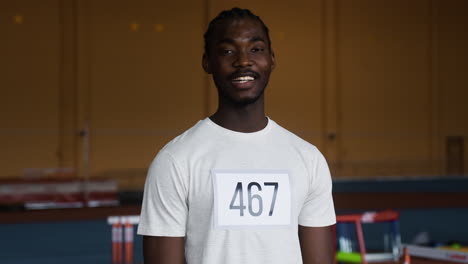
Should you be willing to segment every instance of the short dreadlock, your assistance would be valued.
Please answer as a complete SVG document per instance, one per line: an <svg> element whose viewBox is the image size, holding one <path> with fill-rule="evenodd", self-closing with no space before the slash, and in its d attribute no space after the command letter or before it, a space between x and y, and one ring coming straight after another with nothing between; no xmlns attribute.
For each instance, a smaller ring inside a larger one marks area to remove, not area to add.
<svg viewBox="0 0 468 264"><path fill-rule="evenodd" d="M248 18L260 22L265 33L268 41L268 47L271 52L271 40L269 34L269 30L260 17L254 14L248 9L243 9L235 7L229 10L224 10L210 22L207 30L204 35L204 50L206 55L209 55L209 40L211 39L214 32L215 26L225 20L230 20L228 19L236 20Z"/></svg>

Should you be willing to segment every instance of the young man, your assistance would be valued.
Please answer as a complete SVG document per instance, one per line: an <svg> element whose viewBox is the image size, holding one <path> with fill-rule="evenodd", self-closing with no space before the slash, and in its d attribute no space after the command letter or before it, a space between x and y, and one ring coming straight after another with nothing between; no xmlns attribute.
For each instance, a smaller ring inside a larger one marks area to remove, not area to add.
<svg viewBox="0 0 468 264"><path fill-rule="evenodd" d="M201 121L166 145L157 155L148 172L138 233L144 236L144 253L145 263L172 264L293 264L302 263L327 264L333 261L331 225L335 224L335 215L331 191L332 185L328 167L324 158L315 147L286 130L264 115L264 93L270 74L276 65L267 28L260 18L245 9L234 8L220 13L210 24L205 36L205 51L202 62L204 70L212 76L218 90L218 110L211 116Z"/></svg>

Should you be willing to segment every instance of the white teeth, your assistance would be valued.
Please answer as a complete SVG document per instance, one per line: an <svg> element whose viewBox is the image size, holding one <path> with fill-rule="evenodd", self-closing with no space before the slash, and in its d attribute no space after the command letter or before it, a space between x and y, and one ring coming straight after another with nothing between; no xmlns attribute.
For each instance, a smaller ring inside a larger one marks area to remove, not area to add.
<svg viewBox="0 0 468 264"><path fill-rule="evenodd" d="M242 77L238 77L232 80L234 81L245 82L249 81L253 81L254 79L254 77L250 76L240 76Z"/></svg>

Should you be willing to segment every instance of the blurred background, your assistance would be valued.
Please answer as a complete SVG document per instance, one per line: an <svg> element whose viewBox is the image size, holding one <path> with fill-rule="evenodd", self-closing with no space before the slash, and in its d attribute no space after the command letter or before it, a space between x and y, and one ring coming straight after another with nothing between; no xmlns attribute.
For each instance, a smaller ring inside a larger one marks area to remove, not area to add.
<svg viewBox="0 0 468 264"><path fill-rule="evenodd" d="M138 214L147 168L159 149L176 136L216 110L217 94L211 78L202 71L203 35L209 21L222 10L237 6L250 9L262 18L270 29L277 64L266 93L267 115L280 124L318 147L328 160L334 181L335 202L338 213L363 210L397 209L401 211L403 241L409 242L421 232L431 235L431 240L445 241L452 240L468 241L468 163L466 141L468 134L468 0L277 0L181 0L177 1L147 0L0 0L0 90L0 233L0 263L110 263L110 228L105 222L108 215Z"/></svg>

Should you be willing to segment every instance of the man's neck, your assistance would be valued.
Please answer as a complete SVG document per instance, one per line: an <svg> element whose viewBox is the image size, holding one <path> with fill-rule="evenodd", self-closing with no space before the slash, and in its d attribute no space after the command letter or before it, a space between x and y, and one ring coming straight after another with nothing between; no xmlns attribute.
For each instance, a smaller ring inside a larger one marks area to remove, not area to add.
<svg viewBox="0 0 468 264"><path fill-rule="evenodd" d="M242 132L246 133L259 131L267 126L268 120L265 115L263 103L258 103L248 105L241 107L224 107L221 105L218 109L210 118L213 122L227 129L239 132Z"/></svg>

